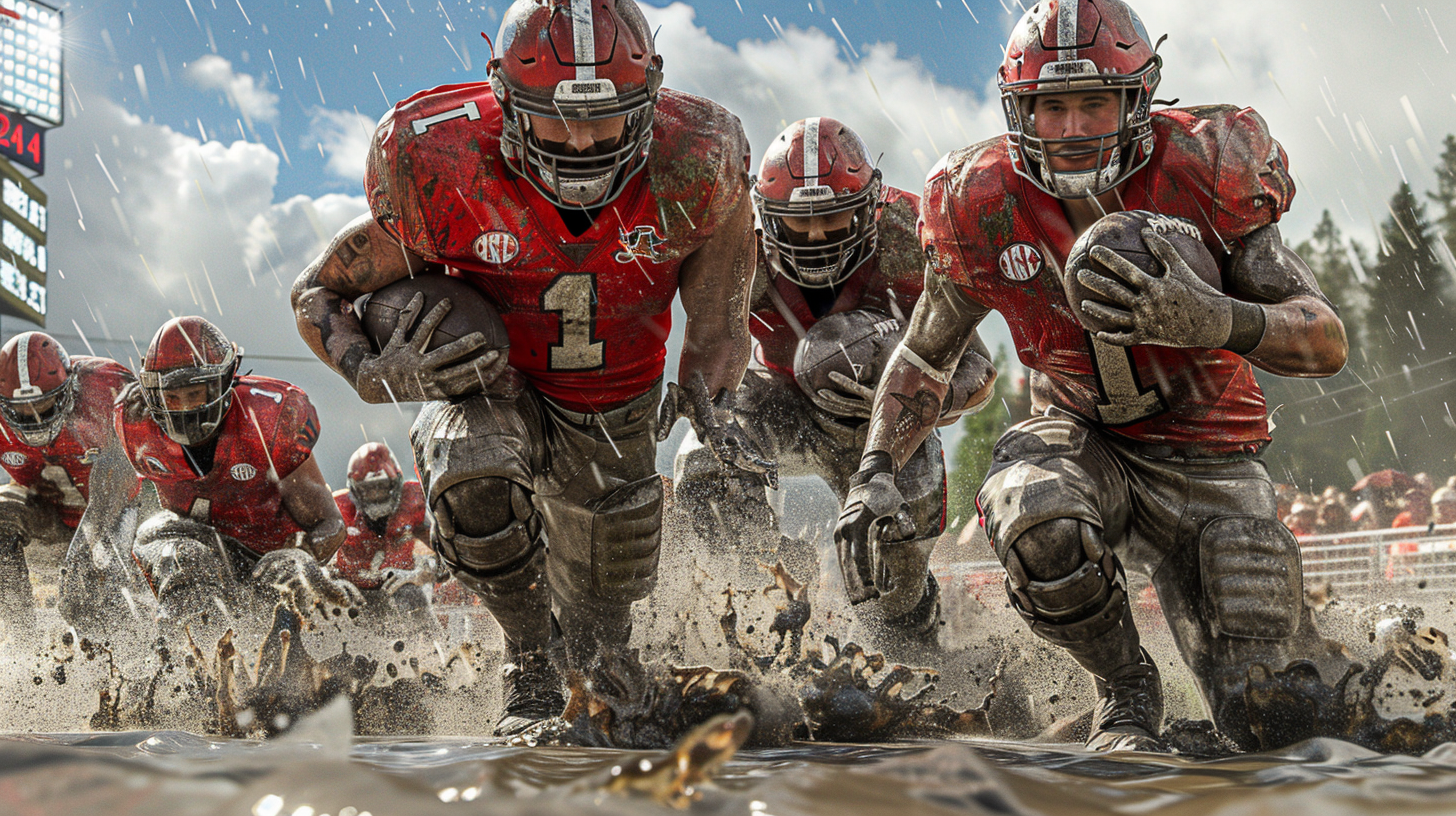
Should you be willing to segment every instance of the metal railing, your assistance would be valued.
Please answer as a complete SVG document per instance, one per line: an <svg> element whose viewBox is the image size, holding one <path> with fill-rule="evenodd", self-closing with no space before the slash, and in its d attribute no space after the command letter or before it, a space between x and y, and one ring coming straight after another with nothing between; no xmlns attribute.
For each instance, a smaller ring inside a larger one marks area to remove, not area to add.
<svg viewBox="0 0 1456 816"><path fill-rule="evenodd" d="M1456 523L1424 527L1412 527L1298 537L1306 587L1316 587L1327 584L1341 597L1359 597L1393 589L1405 592L1449 592L1456 588ZM990 596L1000 600L1003 568L995 559L939 564L934 571L949 590L966 591L978 596L989 590Z"/></svg>

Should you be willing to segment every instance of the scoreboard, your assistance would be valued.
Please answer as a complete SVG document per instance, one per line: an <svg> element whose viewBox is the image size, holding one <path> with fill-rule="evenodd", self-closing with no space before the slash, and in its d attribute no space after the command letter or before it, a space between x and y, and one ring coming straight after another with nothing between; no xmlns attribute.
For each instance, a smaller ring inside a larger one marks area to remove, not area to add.
<svg viewBox="0 0 1456 816"><path fill-rule="evenodd" d="M50 126L63 124L62 83L63 79L62 28L62 12L34 0L0 0L0 104Z"/></svg>
<svg viewBox="0 0 1456 816"><path fill-rule="evenodd" d="M0 314L16 316L44 327L47 310L46 274L47 270L47 196L37 186L23 175L8 161L0 158Z"/></svg>

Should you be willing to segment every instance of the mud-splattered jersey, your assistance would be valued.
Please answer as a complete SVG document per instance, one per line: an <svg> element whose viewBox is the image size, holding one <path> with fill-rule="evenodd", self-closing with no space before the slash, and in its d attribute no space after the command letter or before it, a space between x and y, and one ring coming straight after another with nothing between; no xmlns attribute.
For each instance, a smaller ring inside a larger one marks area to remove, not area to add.
<svg viewBox="0 0 1456 816"><path fill-rule="evenodd" d="M62 522L71 529L77 526L89 498L89 477L93 463L114 436L113 404L120 391L135 378L132 372L112 359L86 356L72 356L71 361L76 390L74 407L64 426L52 443L42 448L30 447L13 431L0 421L0 463L17 485L34 489L47 482L62 496L57 508Z"/></svg>
<svg viewBox="0 0 1456 816"><path fill-rule="evenodd" d="M284 507L279 483L309 458L321 428L316 410L302 390L286 382L262 376L243 376L236 379L232 401L217 436L212 468L200 475L185 448L169 438L146 411L135 388L116 407L116 427L124 448L138 474L155 485L163 508L213 526L219 533L231 537L258 554L294 545L302 529Z"/></svg>
<svg viewBox="0 0 1456 816"><path fill-rule="evenodd" d="M424 496L419 481L403 482L398 507L386 522L382 532L374 530L355 503L348 489L335 490L334 497L346 527L347 538L335 555L333 563L343 577L362 589L375 589L382 585L381 571L387 569L413 570L416 543L428 538Z"/></svg>
<svg viewBox="0 0 1456 816"><path fill-rule="evenodd" d="M875 254L847 279L834 303L825 316L855 309L873 309L898 318L906 324L923 289L925 258L915 231L920 201L918 195L886 186L878 221L878 242ZM793 359L802 334L824 316L815 317L799 286L786 278L773 275L760 251L751 304L750 331L758 343L756 353L759 363L791 378ZM782 306L775 302L774 292Z"/></svg>
<svg viewBox="0 0 1456 816"><path fill-rule="evenodd" d="M488 83L443 86L406 99L381 120L371 148L365 185L374 219L412 251L475 284L499 310L509 333L509 363L545 396L573 410L588 412L618 406L645 393L662 374L679 271L684 259L704 244L745 193L749 151L738 119L712 102L666 89L659 94L648 164L579 236L571 234L558 210L527 183L513 174L501 159L502 114Z"/></svg>
<svg viewBox="0 0 1456 816"><path fill-rule="evenodd" d="M1061 270L1076 238L1058 202L1013 172L1002 137L951 153L930 172L922 206L920 234L933 270L960 284L971 297L1006 317L1021 362L1043 375L1033 378L1034 400L1071 410L1130 439L1174 448L1188 455L1213 456L1255 451L1269 440L1264 398L1248 361L1231 351L1146 345L1123 348L1095 341L1072 315L1063 292ZM1256 112L1223 105L1158 111L1152 117L1155 146L1150 162L1127 182L1121 195L1127 210L1140 209L1191 219L1200 228L1214 257L1222 260L1242 236L1280 219L1295 193L1283 151Z"/></svg>

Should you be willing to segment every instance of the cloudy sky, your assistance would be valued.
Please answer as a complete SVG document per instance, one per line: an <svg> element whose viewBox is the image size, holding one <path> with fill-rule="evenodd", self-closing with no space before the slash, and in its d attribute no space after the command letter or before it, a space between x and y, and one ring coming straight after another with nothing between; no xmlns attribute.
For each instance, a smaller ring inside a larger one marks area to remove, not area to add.
<svg viewBox="0 0 1456 816"><path fill-rule="evenodd" d="M50 327L73 350L93 349L131 363L167 315L202 312L245 347L254 370L300 383L323 409L320 464L337 485L348 453L365 439L385 438L404 457L410 407L363 406L343 382L309 356L293 327L286 294L291 281L339 227L366 209L360 181L371 124L396 100L429 86L481 79L504 0L76 0L66 3L66 124L49 135L48 173L38 181L50 196ZM1347 232L1367 241L1401 177L1424 189L1444 135L1456 130L1456 4L1379 3L1372 0L1145 0L1136 4L1153 36L1168 33L1161 97L1185 104L1233 102L1258 108L1285 145L1300 187L1285 233L1301 239L1326 208ZM926 171L941 153L1003 132L992 78L1021 0L700 0L646 7L665 60L667 85L714 98L738 114L760 149L788 122L810 115L833 115L857 128L882 159L888 183L918 191ZM4 320L6 337L23 327L20 320Z"/></svg>

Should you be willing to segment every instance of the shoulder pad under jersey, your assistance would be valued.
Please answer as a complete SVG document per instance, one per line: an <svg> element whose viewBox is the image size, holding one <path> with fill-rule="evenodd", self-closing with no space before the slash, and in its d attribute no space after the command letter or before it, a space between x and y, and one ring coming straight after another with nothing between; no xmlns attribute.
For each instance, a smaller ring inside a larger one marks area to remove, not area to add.
<svg viewBox="0 0 1456 816"><path fill-rule="evenodd" d="M483 82L443 86L416 94L394 106L377 124L367 159L365 189L374 219L415 253L430 259L439 257L426 220L426 192L438 182L438 174L447 173L454 177L453 184L478 184L472 173L492 174L503 171L500 152L501 113L490 84Z"/></svg>
<svg viewBox="0 0 1456 816"><path fill-rule="evenodd" d="M1212 105L1159 111L1153 117L1155 137L1163 143L1160 172L1171 179L1184 175L1209 192L1212 227L1227 241L1277 221L1290 207L1295 189L1284 150L1269 132L1264 119L1252 109L1225 105Z"/></svg>
<svg viewBox="0 0 1456 816"><path fill-rule="evenodd" d="M653 140L649 150L647 171L652 192L659 200L665 227L669 232L711 234L722 216L734 210L748 190L750 148L740 120L721 106L707 99L663 88L655 105Z"/></svg>

